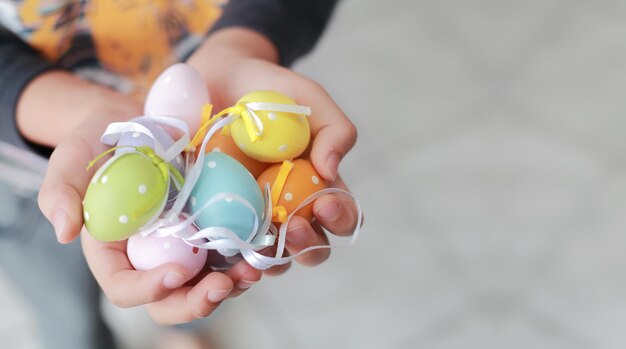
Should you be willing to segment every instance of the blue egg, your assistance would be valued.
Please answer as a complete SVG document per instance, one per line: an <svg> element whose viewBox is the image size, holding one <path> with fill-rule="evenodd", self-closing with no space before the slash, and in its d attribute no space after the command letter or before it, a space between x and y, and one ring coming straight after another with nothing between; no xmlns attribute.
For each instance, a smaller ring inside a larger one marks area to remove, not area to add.
<svg viewBox="0 0 626 349"><path fill-rule="evenodd" d="M229 193L239 196L248 201L255 211L259 221L257 225L261 226L264 217L265 205L262 193L255 179L246 168L233 158L220 152L207 153L204 159L202 171L189 199L189 208L192 214L202 210L195 222L202 229L210 227L224 227L231 230L244 240L249 238L255 223L254 215L251 210L235 200L222 200L206 208L202 209L211 198L218 194Z"/></svg>

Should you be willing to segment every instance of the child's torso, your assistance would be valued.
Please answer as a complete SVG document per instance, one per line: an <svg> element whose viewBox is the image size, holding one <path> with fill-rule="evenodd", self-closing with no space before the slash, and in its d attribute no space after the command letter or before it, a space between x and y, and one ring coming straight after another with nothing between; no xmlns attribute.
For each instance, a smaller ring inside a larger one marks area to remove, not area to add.
<svg viewBox="0 0 626 349"><path fill-rule="evenodd" d="M0 21L49 60L74 69L87 78L142 98L158 74L170 64L183 60L196 48L221 13L220 5L214 0L25 0L21 1L0 0Z"/></svg>

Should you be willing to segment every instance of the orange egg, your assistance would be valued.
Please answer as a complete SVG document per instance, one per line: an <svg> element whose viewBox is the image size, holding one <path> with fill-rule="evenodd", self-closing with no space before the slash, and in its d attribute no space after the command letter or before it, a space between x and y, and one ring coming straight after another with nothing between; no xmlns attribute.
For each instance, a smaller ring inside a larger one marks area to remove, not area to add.
<svg viewBox="0 0 626 349"><path fill-rule="evenodd" d="M291 162L287 161L281 164L274 164L260 175L257 182L263 190L268 183L272 191L273 201L274 208L277 205L283 207L288 215L292 213L307 197L327 187L326 183L316 171L310 161L302 159L298 159ZM312 203L298 211L297 215L301 216L310 221L313 219L313 205ZM281 188L281 177L285 181ZM278 198L277 204L274 200ZM280 177L277 182L277 177Z"/></svg>
<svg viewBox="0 0 626 349"><path fill-rule="evenodd" d="M225 136L219 131L217 131L208 142L204 153L217 152L221 152L230 156L235 159L240 163L256 178L266 169L272 164L268 163L264 163L250 157L241 151L230 136Z"/></svg>

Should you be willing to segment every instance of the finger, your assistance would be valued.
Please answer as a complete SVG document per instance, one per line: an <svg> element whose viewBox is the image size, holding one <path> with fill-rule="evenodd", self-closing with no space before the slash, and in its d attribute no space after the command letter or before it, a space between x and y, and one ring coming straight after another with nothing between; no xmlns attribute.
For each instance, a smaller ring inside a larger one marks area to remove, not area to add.
<svg viewBox="0 0 626 349"><path fill-rule="evenodd" d="M288 270L291 266L291 262L288 262L284 264L275 265L263 271L263 275L273 276L277 276L282 274ZM270 246L259 251L258 252L263 255L272 257L276 256L277 246L275 243L274 245ZM286 257L290 256L289 251L284 249L282 257Z"/></svg>
<svg viewBox="0 0 626 349"><path fill-rule="evenodd" d="M328 231L336 235L345 236L353 234L357 223L358 213L357 208L352 200L345 195L339 194L329 194L318 198L313 204L313 211L318 223L322 225ZM330 186L335 187L349 192L349 189L339 175L336 180Z"/></svg>
<svg viewBox="0 0 626 349"><path fill-rule="evenodd" d="M181 265L170 263L148 271L135 271L126 256L126 241L106 243L95 240L84 229L81 238L84 255L93 274L103 291L112 303L120 307L130 307L158 301L168 296L176 289L182 286L192 276L186 268Z"/></svg>
<svg viewBox="0 0 626 349"><path fill-rule="evenodd" d="M277 265L270 268L264 271L264 274L268 276L278 276L283 274L288 271L291 267L292 263L288 261L288 263Z"/></svg>
<svg viewBox="0 0 626 349"><path fill-rule="evenodd" d="M311 159L316 169L324 179L332 181L336 178L340 161L355 144L357 137L357 132L355 127L323 87L309 79L285 68L263 62L258 60L241 67L237 74L229 79L226 84L219 84L220 91L215 92L221 94L219 100L229 105L233 103L246 93L260 89L269 89L281 92L293 98L298 104L312 106L312 114L309 119L312 133L314 139L311 154Z"/></svg>
<svg viewBox="0 0 626 349"><path fill-rule="evenodd" d="M229 296L230 297L237 297L255 284L260 281L263 273L249 265L244 259L234 265L228 270L225 273L232 281L235 286Z"/></svg>
<svg viewBox="0 0 626 349"><path fill-rule="evenodd" d="M168 297L158 302L152 303L146 306L149 313L156 322L163 325L169 325L189 322L201 318L209 316L229 294L233 288L233 282L229 277L222 273L218 272L212 272L193 287L187 287L179 288Z"/></svg>
<svg viewBox="0 0 626 349"><path fill-rule="evenodd" d="M312 106L312 114L309 119L313 138L313 142L310 155L311 160L315 168L323 178L329 181L334 181L337 176L339 164L348 151L353 147L357 139L357 132L356 128L323 87L311 81L306 81L296 85L296 94L295 98L299 104Z"/></svg>
<svg viewBox="0 0 626 349"><path fill-rule="evenodd" d="M38 199L39 206L44 215L54 226L58 241L62 243L69 243L77 237L83 224L82 200L90 180L95 170L86 171L85 169L90 160L107 148L99 142L100 135L111 120L104 118L96 119L83 123L56 148L51 157L46 175L41 187Z"/></svg>
<svg viewBox="0 0 626 349"><path fill-rule="evenodd" d="M345 200L339 195L329 194L321 197L316 200L313 205L313 211L316 218L319 223L330 232L336 235L343 236L351 235L354 231L357 221L357 216L356 209L352 201Z"/></svg>
<svg viewBox="0 0 626 349"><path fill-rule="evenodd" d="M264 271L264 275L272 276L276 276L281 275L287 271L291 267L292 263L288 261L288 263L276 265ZM269 248L261 252L264 256L276 256L276 245L274 245ZM290 254L288 250L283 252L283 257L288 257Z"/></svg>
<svg viewBox="0 0 626 349"><path fill-rule="evenodd" d="M316 231L307 220L299 216L294 216L291 220L288 227L286 235L286 247L291 255L295 255L306 248L311 246L324 245L328 245L329 241L325 234L321 229ZM318 249L307 252L295 258L297 262L307 266L313 266L323 263L330 255L330 249L326 248Z"/></svg>

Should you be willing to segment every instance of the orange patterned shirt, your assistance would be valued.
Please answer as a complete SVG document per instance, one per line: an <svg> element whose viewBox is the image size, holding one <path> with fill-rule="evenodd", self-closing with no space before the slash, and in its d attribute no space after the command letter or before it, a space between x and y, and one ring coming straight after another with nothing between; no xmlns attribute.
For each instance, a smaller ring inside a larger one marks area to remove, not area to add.
<svg viewBox="0 0 626 349"><path fill-rule="evenodd" d="M152 82L167 66L185 59L200 43L220 15L223 1L211 0L24 0L5 3L0 8L3 23L47 59L76 70L77 74L140 98L145 96Z"/></svg>

